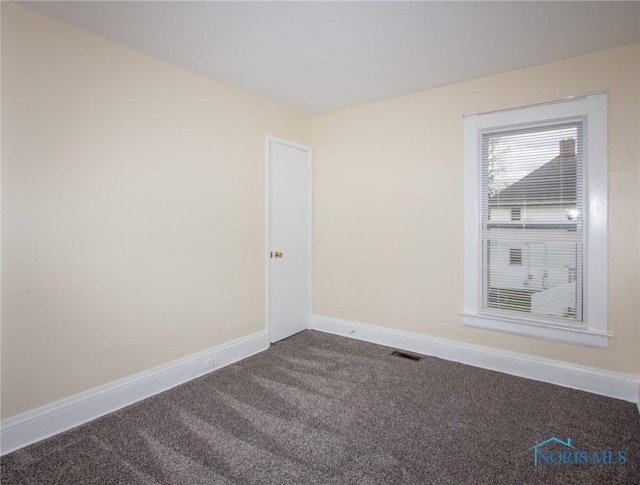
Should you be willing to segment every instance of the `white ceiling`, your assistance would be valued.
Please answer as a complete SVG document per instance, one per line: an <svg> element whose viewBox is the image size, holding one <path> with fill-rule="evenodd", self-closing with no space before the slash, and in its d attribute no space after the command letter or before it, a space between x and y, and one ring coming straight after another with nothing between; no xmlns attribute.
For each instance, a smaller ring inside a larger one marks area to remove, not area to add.
<svg viewBox="0 0 640 485"><path fill-rule="evenodd" d="M640 2L264 2L23 2L24 6L167 62L226 84L312 114L320 113L401 95L441 85L640 42Z"/></svg>

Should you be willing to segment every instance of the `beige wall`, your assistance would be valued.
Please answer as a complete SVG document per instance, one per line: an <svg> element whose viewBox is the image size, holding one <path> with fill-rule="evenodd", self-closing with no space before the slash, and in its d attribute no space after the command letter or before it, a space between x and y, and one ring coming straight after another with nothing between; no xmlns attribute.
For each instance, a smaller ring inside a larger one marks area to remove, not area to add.
<svg viewBox="0 0 640 485"><path fill-rule="evenodd" d="M311 118L171 66L2 1L2 151L3 173L2 417L5 418L146 369L264 329L264 143L266 134L309 144Z"/></svg>
<svg viewBox="0 0 640 485"><path fill-rule="evenodd" d="M460 83L315 117L312 123L315 186L314 191L314 313L487 346L611 370L638 374L639 365L639 246L639 160L638 155L639 111L639 45L635 45L559 62ZM605 351L463 327L458 313L463 304L463 115L598 91L609 91L609 282L609 328L616 336Z"/></svg>

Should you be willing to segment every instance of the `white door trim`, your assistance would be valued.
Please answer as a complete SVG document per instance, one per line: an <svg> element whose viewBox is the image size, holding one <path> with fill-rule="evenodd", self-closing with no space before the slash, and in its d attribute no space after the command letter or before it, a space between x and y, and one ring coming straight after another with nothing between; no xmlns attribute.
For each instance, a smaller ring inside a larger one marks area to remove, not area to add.
<svg viewBox="0 0 640 485"><path fill-rule="evenodd" d="M309 328L312 312L312 281L313 267L312 263L313 245L312 237L313 219L313 179L312 166L313 152L312 147L294 142L267 135L265 142L265 315L266 329L270 342L272 341L272 333L270 311L270 279L271 275L270 258L271 239L270 226L270 202L271 186L270 182L271 168L270 159L271 149L271 144L275 143L300 149L307 152L308 186L308 203L307 228L308 232L307 257L307 286L308 290L307 301L307 328Z"/></svg>

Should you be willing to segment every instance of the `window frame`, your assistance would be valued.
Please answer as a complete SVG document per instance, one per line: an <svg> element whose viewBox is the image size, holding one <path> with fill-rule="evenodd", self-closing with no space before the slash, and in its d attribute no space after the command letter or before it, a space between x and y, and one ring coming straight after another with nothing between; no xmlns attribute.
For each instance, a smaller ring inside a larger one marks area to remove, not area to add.
<svg viewBox="0 0 640 485"><path fill-rule="evenodd" d="M597 347L606 347L612 335L607 331L608 293L608 253L607 238L608 234L607 121L607 97L605 93L598 93L555 102L486 113L464 116L464 290L463 309L460 313L463 325L567 343ZM548 124L576 117L584 118L585 141L583 162L584 218L583 291L583 318L579 325L571 326L554 323L534 315L510 316L481 311L482 299L482 213L482 189L481 137L483 132L514 127L519 125Z"/></svg>

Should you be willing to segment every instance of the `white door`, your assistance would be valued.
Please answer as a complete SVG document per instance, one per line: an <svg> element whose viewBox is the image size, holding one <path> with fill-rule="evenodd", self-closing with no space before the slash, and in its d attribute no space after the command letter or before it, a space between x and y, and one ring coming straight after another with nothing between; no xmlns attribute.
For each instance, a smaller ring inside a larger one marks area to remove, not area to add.
<svg viewBox="0 0 640 485"><path fill-rule="evenodd" d="M310 234L311 220L310 213L311 148L284 141L268 138L267 143L267 317L271 342L276 342L307 328L310 308Z"/></svg>

